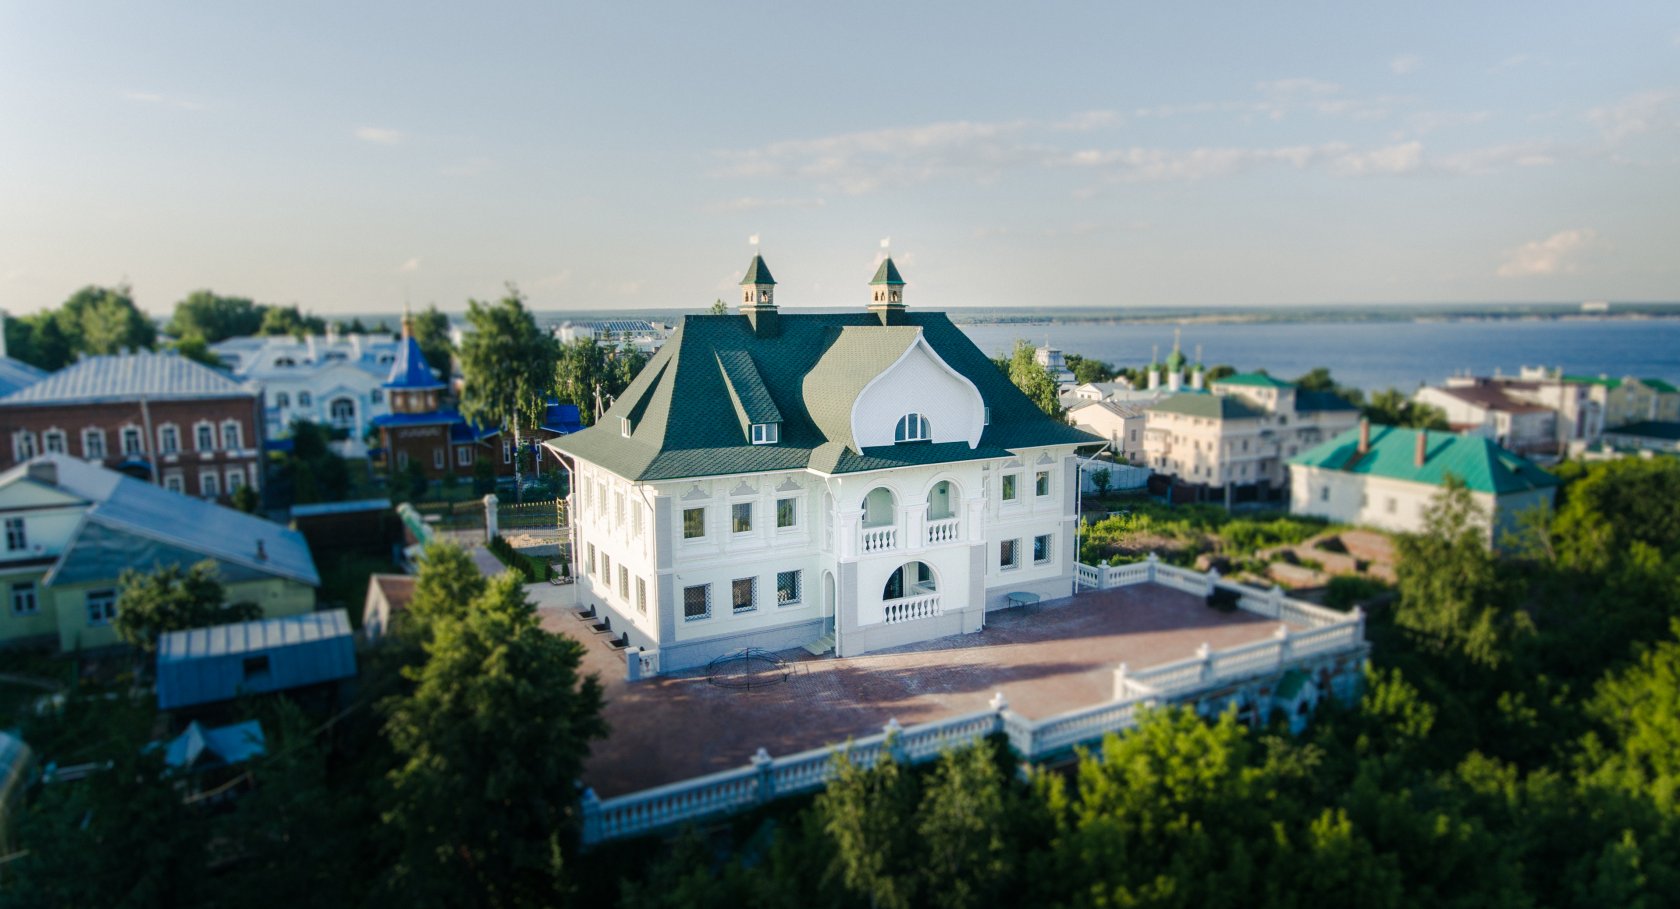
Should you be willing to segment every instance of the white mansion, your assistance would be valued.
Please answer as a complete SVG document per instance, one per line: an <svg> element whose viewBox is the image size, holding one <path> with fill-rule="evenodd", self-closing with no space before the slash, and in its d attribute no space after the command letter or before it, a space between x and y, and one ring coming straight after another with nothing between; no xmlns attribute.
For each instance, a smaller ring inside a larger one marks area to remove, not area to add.
<svg viewBox="0 0 1680 909"><path fill-rule="evenodd" d="M880 263L867 308L849 313L779 313L774 300L774 281L761 258L755 256L744 279L740 315L689 315L596 426L543 443L572 465L573 555L581 605L593 606L635 645L656 653L660 672L683 670L748 647L778 650L802 645L849 655L981 629L987 611L1073 592L1078 449L1101 440L1044 416L942 313L908 313L902 300L904 283L890 258Z"/></svg>
<svg viewBox="0 0 1680 909"><path fill-rule="evenodd" d="M210 346L235 378L260 383L264 398L265 439L287 438L293 420L300 419L341 431L347 437L335 446L343 456L361 457L366 455L365 435L373 418L391 413L381 385L394 362L399 344L390 334L329 334L325 336L252 336L231 338Z"/></svg>

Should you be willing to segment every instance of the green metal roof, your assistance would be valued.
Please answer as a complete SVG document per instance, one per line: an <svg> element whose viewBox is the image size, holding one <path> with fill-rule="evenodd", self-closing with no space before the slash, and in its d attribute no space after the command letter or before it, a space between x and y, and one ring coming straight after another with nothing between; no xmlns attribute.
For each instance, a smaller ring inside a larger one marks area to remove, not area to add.
<svg viewBox="0 0 1680 909"><path fill-rule="evenodd" d="M1621 384L1621 380L1616 378L1575 375L1564 375L1563 380L1568 383L1577 384L1599 385L1608 389L1618 388Z"/></svg>
<svg viewBox="0 0 1680 909"><path fill-rule="evenodd" d="M1007 456L1012 449L1046 445L1100 445L1098 437L1046 417L943 313L909 312L903 325L881 326L876 315L863 309L839 313L781 313L776 336L758 338L745 315L688 315L598 424L546 444L635 480L657 480L808 468L828 474ZM974 384L992 413L977 449L960 442L860 448L851 436L850 413L859 391L909 349L919 333L939 357ZM740 423L761 407L771 407L782 418L779 444L753 446ZM631 418L631 436L623 436L617 416ZM749 361L758 381L753 383L744 370Z"/></svg>
<svg viewBox="0 0 1680 909"><path fill-rule="evenodd" d="M1233 395L1219 395L1197 392L1184 392L1167 398L1152 406L1151 410L1219 420L1251 419L1265 416L1264 411Z"/></svg>
<svg viewBox="0 0 1680 909"><path fill-rule="evenodd" d="M882 261L870 283L872 285L895 285L902 286L906 283L902 278L890 256Z"/></svg>
<svg viewBox="0 0 1680 909"><path fill-rule="evenodd" d="M1644 384L1662 393L1676 393L1678 388L1664 380L1656 378L1647 378L1639 379Z"/></svg>
<svg viewBox="0 0 1680 909"><path fill-rule="evenodd" d="M1556 477L1485 437L1372 425L1370 450L1362 456L1358 453L1359 429L1352 429L1291 459L1288 463L1440 486L1444 485L1448 475L1456 476L1472 491L1504 494L1554 486L1558 484ZM1425 459L1421 468L1414 462L1419 434L1425 436Z"/></svg>
<svg viewBox="0 0 1680 909"><path fill-rule="evenodd" d="M776 283L763 260L761 255L755 254L743 278L739 283L743 285L772 285Z"/></svg>
<svg viewBox="0 0 1680 909"><path fill-rule="evenodd" d="M1253 373L1242 373L1229 376L1216 380L1213 384L1235 385L1253 387L1288 388L1294 387L1292 383L1277 379L1265 374L1257 372Z"/></svg>

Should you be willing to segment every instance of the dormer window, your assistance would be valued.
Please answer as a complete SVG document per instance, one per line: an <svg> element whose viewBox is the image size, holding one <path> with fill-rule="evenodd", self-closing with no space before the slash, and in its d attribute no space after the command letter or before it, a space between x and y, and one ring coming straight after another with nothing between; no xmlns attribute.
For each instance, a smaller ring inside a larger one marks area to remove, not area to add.
<svg viewBox="0 0 1680 909"><path fill-rule="evenodd" d="M290 368L296 366L296 361L290 357L279 357L274 362L274 366L278 368Z"/></svg>
<svg viewBox="0 0 1680 909"><path fill-rule="evenodd" d="M931 440L931 425L927 418L918 413L910 413L901 418L895 429L895 443L926 441Z"/></svg>
<svg viewBox="0 0 1680 909"><path fill-rule="evenodd" d="M753 445L762 445L775 444L779 442L779 423L753 423L751 427L751 440Z"/></svg>
<svg viewBox="0 0 1680 909"><path fill-rule="evenodd" d="M631 437L632 431L632 420L628 417L621 417L620 423L621 427L621 435L627 438Z"/></svg>

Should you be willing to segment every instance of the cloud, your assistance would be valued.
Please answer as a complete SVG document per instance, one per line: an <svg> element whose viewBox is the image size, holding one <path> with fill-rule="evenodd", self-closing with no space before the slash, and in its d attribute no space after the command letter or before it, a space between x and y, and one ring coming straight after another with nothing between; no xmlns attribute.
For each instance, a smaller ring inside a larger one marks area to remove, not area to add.
<svg viewBox="0 0 1680 909"><path fill-rule="evenodd" d="M157 93L136 91L127 91L121 95L127 100L139 103L168 106L186 110L200 110L204 107L202 103L186 99L174 97Z"/></svg>
<svg viewBox="0 0 1680 909"><path fill-rule="evenodd" d="M793 178L815 182L852 196L886 188L926 182L934 177L963 177L980 182L994 181L1006 169L1042 159L1046 152L1020 138L1033 125L1028 121L991 122L950 121L912 127L898 127L841 134L822 138L778 141L759 148L725 153L727 176Z"/></svg>
<svg viewBox="0 0 1680 909"><path fill-rule="evenodd" d="M752 196L744 196L718 203L711 207L717 211L748 211L771 208L820 208L826 205L825 199L818 197L778 197L772 198Z"/></svg>
<svg viewBox="0 0 1680 909"><path fill-rule="evenodd" d="M1111 110L1094 110L1076 113L1051 125L1054 129L1073 131L1086 131L1120 125L1124 122L1123 116L1118 112Z"/></svg>
<svg viewBox="0 0 1680 909"><path fill-rule="evenodd" d="M1390 62L1390 70L1397 75L1409 75L1417 71L1422 66L1422 59L1412 54L1403 54L1393 58Z"/></svg>
<svg viewBox="0 0 1680 909"><path fill-rule="evenodd" d="M1599 235L1591 229L1572 229L1559 232L1543 240L1529 242L1509 252L1507 259L1496 271L1497 276L1506 278L1574 274L1579 270L1579 257L1601 243Z"/></svg>
<svg viewBox="0 0 1680 909"><path fill-rule="evenodd" d="M1350 151L1330 155L1327 160L1330 172L1339 176L1397 175L1418 171L1423 165L1423 145L1415 140L1409 142L1363 151Z"/></svg>
<svg viewBox="0 0 1680 909"><path fill-rule="evenodd" d="M1462 175L1490 173L1507 166L1530 167L1551 165L1557 162L1563 153L1554 143L1547 141L1530 141L1490 146L1437 156L1430 161L1432 167L1443 172Z"/></svg>
<svg viewBox="0 0 1680 909"><path fill-rule="evenodd" d="M358 140L374 144L389 145L396 145L403 141L405 137L404 133L398 130L386 128L367 126L356 128L353 134Z"/></svg>
<svg viewBox="0 0 1680 909"><path fill-rule="evenodd" d="M402 273L410 273L417 272L421 266L421 259L418 257L411 257L403 263L397 268L397 272Z"/></svg>
<svg viewBox="0 0 1680 909"><path fill-rule="evenodd" d="M1488 110L1463 112L1453 111L1422 111L1408 117L1407 121L1411 131L1420 135L1448 128L1478 124L1488 121L1492 115Z"/></svg>
<svg viewBox="0 0 1680 909"><path fill-rule="evenodd" d="M1646 133L1670 129L1680 123L1680 117L1676 117L1676 106L1680 99L1680 89L1662 89L1641 92L1626 97L1612 104L1590 109L1586 117L1599 128L1608 142L1615 144Z"/></svg>

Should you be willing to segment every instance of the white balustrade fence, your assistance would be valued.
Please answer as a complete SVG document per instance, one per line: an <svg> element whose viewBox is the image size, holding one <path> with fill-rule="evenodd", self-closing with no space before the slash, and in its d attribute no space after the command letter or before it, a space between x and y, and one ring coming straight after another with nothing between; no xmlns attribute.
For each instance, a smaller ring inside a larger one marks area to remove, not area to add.
<svg viewBox="0 0 1680 909"><path fill-rule="evenodd" d="M750 765L604 800L587 790L582 798L584 845L660 832L684 824L745 810L780 797L808 793L824 787L836 775L836 754L861 767L872 767L884 757L909 763L932 761L944 752L1000 733L1023 762L1040 761L1135 726L1140 709L1153 705L1195 701L1198 696L1236 683L1272 676L1304 661L1364 650L1364 615L1358 610L1343 614L1284 597L1280 590L1264 591L1220 581L1218 577L1162 565L1152 557L1148 562L1106 567L1077 566L1081 585L1109 587L1150 581L1204 594L1216 586L1238 591L1242 609L1303 628L1282 627L1269 639L1214 651L1205 644L1190 658L1131 672L1121 663L1115 672L1113 700L1035 721L1010 711L1000 692L990 710L903 728L892 720L882 732L841 746L820 748L776 758L760 750ZM939 614L939 595L925 594L887 602L888 623ZM657 661L656 652L637 657Z"/></svg>
<svg viewBox="0 0 1680 909"><path fill-rule="evenodd" d="M898 531L896 527L883 527L881 528L864 528L860 530L860 550L865 553L872 553L888 551L898 548Z"/></svg>
<svg viewBox="0 0 1680 909"><path fill-rule="evenodd" d="M929 545L953 542L957 540L960 532L959 528L960 518L946 519L931 521L927 524L927 541Z"/></svg>
<svg viewBox="0 0 1680 909"><path fill-rule="evenodd" d="M884 622L888 624L899 623L941 615L940 594L925 594L917 596L907 597L883 602Z"/></svg>

